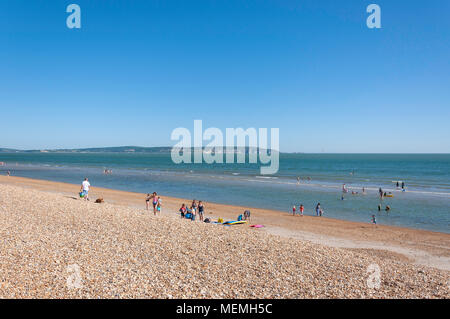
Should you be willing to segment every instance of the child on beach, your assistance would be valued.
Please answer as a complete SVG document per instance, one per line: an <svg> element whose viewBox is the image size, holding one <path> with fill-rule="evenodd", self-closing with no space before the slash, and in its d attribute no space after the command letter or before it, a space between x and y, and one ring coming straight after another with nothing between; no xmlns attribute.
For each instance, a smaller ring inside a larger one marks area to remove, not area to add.
<svg viewBox="0 0 450 319"><path fill-rule="evenodd" d="M304 208L303 204L302 204L299 206L300 216L303 216Z"/></svg>
<svg viewBox="0 0 450 319"><path fill-rule="evenodd" d="M157 210L158 213L161 213L162 207L162 201L161 197L158 197Z"/></svg>
<svg viewBox="0 0 450 319"><path fill-rule="evenodd" d="M86 177L82 183L80 191L83 196L82 196L85 200L89 201L90 200L89 197L90 184L87 177Z"/></svg>
<svg viewBox="0 0 450 319"><path fill-rule="evenodd" d="M372 215L371 223L374 225L378 224L377 223L376 220L376 216L374 215Z"/></svg>
<svg viewBox="0 0 450 319"><path fill-rule="evenodd" d="M193 220L194 222L195 218L197 211L197 203L195 199L192 202L191 206L192 214L192 222Z"/></svg>
<svg viewBox="0 0 450 319"><path fill-rule="evenodd" d="M150 206L150 202L151 198L152 198L150 194L147 194L146 199L146 210L148 211Z"/></svg>
<svg viewBox="0 0 450 319"><path fill-rule="evenodd" d="M250 214L251 214L249 210L245 210L244 213L244 220L246 220L250 221Z"/></svg>
<svg viewBox="0 0 450 319"><path fill-rule="evenodd" d="M184 218L187 210L186 211L186 207L185 204L182 204L182 205L179 211L180 211L181 218Z"/></svg>
<svg viewBox="0 0 450 319"><path fill-rule="evenodd" d="M195 221L196 214L196 210L192 207L191 208L191 221Z"/></svg>
<svg viewBox="0 0 450 319"><path fill-rule="evenodd" d="M293 215L294 217L296 214L296 206L294 205L292 209Z"/></svg>

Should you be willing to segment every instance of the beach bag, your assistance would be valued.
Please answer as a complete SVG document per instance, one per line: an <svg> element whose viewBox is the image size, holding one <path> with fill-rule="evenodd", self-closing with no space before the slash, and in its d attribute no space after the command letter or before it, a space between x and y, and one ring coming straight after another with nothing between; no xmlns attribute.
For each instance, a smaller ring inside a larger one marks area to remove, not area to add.
<svg viewBox="0 0 450 319"><path fill-rule="evenodd" d="M192 219L192 213L187 213L186 215L185 213L185 218L190 219Z"/></svg>
<svg viewBox="0 0 450 319"><path fill-rule="evenodd" d="M223 223L223 219L221 218L219 218L218 221L218 223Z"/></svg>

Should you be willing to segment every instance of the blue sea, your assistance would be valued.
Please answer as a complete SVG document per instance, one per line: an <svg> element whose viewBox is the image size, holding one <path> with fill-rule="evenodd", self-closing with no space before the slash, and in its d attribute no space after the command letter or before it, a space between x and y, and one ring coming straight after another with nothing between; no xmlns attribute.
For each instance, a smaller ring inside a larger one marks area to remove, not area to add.
<svg viewBox="0 0 450 319"><path fill-rule="evenodd" d="M212 202L260 208L276 209L290 214L293 205L304 204L306 214L314 215L314 207L319 201L324 210L325 216L345 220L369 222L372 214L376 214L378 223L450 233L450 154L280 154L280 171L274 176L261 176L258 164L174 164L169 154L131 153L1 153L0 158L6 165L0 167L0 175L10 170L12 175L40 179L78 184L87 176L93 186L146 193L155 191L168 196L190 198ZM394 194L394 198L386 198L381 202L383 206L390 205L390 213L376 210L379 202L378 187ZM359 195L346 194L341 201L343 183ZM396 181L404 181L406 185L405 193L396 188ZM104 176L103 169L112 169L113 174ZM367 195L361 195L363 186L366 190ZM297 177L301 177L300 185L297 182Z"/></svg>

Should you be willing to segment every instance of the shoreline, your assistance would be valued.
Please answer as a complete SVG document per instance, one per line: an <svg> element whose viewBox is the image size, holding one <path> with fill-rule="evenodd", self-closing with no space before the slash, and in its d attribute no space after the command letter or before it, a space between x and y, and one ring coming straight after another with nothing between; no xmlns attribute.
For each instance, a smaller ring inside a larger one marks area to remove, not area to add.
<svg viewBox="0 0 450 319"><path fill-rule="evenodd" d="M210 203L203 199L206 208L205 217L216 219L220 217L229 220L233 220L246 209L251 209L252 224L261 224L265 226L261 231L281 237L307 241L317 244L348 249L365 250L368 254L378 255L419 265L450 271L450 234L402 227L383 225L374 226L369 223L346 221L325 217L303 216L294 217L285 212L266 209L260 209L222 204ZM65 195L76 199L80 185L10 176L0 176L0 184L11 185ZM134 208L145 212L145 194L97 187L93 186L90 193L91 200L101 197L108 203ZM183 202L187 204L192 200L165 196L160 194L163 200L163 214L175 214Z"/></svg>

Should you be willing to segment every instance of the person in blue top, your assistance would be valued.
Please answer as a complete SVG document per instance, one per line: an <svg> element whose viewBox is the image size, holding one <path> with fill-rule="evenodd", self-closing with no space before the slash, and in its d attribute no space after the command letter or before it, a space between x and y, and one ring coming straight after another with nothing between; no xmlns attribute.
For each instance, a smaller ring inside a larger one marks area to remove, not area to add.
<svg viewBox="0 0 450 319"><path fill-rule="evenodd" d="M319 202L316 207L316 216L320 216L321 207Z"/></svg>

